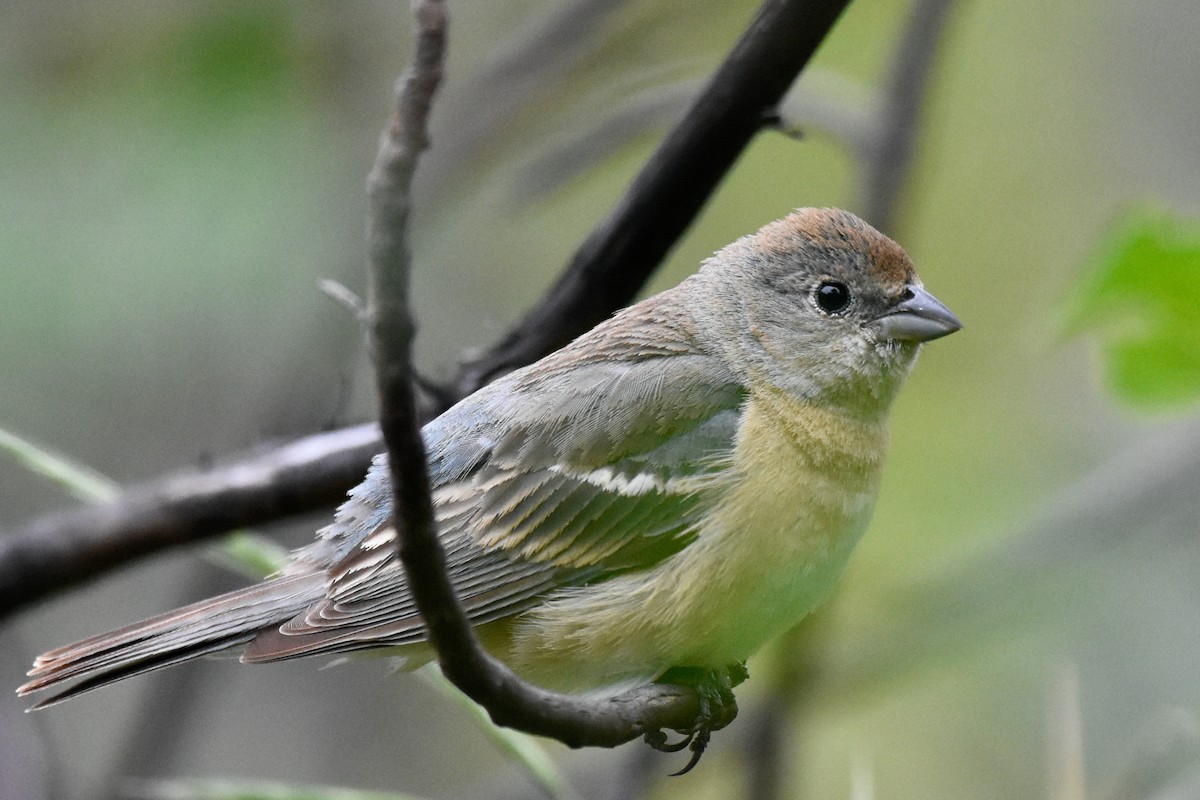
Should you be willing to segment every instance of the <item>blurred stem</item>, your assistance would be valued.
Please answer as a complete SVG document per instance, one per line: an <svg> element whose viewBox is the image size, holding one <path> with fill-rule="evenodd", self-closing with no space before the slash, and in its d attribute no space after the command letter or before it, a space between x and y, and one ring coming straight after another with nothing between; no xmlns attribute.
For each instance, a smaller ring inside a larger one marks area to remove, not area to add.
<svg viewBox="0 0 1200 800"><path fill-rule="evenodd" d="M1049 762L1048 800L1086 800L1079 676L1077 666L1072 663L1062 663L1058 669L1049 694L1047 714L1047 747Z"/></svg>
<svg viewBox="0 0 1200 800"><path fill-rule="evenodd" d="M862 169L863 195L862 204L865 218L886 234L891 232L899 199L909 175L917 141L920 118L942 32L955 0L915 0L911 8L908 24L893 56L876 113L876 124L866 152L859 153Z"/></svg>
<svg viewBox="0 0 1200 800"><path fill-rule="evenodd" d="M580 800L578 795L546 751L536 740L522 733L495 725L480 706L452 685L432 663L414 673L447 700L466 713L469 718L501 754L521 767L535 784L556 800Z"/></svg>
<svg viewBox="0 0 1200 800"><path fill-rule="evenodd" d="M798 793L787 786L788 771L796 771L802 748L795 740L795 733L803 729L802 722L815 702L820 681L822 642L829 634L828 614L818 611L790 630L773 647L765 695L756 706L748 734L743 742L747 775L747 797L751 800L774 800L796 797Z"/></svg>
<svg viewBox="0 0 1200 800"><path fill-rule="evenodd" d="M103 503L112 501L119 496L121 488L116 482L83 464L53 451L45 445L39 444L0 428L0 448L29 470L48 479L53 483L65 489L82 501L90 503Z"/></svg>

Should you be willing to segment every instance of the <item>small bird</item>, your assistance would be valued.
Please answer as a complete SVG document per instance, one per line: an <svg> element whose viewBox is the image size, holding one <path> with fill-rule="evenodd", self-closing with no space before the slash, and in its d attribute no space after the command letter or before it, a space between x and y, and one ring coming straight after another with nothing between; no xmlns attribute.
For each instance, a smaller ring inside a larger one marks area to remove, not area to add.
<svg viewBox="0 0 1200 800"><path fill-rule="evenodd" d="M887 414L923 343L961 329L957 317L924 289L902 247L847 211L807 207L726 246L678 286L624 309L562 349L475 392L423 427L435 511L450 578L484 645L522 676L551 689L588 690L653 681L671 669L732 670L828 597L871 516L885 454ZM388 471L382 455L312 544L298 550L278 574L260 583L38 656L19 695L57 688L38 708L136 674L236 647L250 663L378 649L415 667L433 657L397 556Z"/></svg>

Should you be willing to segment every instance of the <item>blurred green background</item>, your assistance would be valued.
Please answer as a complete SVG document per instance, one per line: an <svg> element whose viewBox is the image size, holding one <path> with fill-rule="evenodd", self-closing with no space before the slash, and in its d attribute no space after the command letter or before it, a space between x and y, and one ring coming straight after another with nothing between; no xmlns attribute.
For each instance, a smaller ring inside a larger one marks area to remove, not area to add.
<svg viewBox="0 0 1200 800"><path fill-rule="evenodd" d="M893 415L893 447L875 520L835 600L806 629L751 661L740 717L691 776L662 780L681 760L659 755L648 761L653 797L742 797L764 708L787 709L782 755L788 798L1153 797L1156 787L1196 779L1200 648L1199 472L1179 474L1197 430L1183 403L1168 412L1128 408L1104 389L1092 342L1064 335L1066 310L1122 209L1144 199L1187 213L1200 207L1200 5L1187 0L961 3L952 10L924 107L917 156L892 231L915 259L927 286L963 318L965 331L929 347ZM265 442L370 418L373 399L357 322L316 287L326 277L363 291L364 178L411 42L406 3L110 3L7 3L0 7L0 255L0 427L43 443L126 483L146 480ZM616 199L695 87L737 39L756 2L640 0L572 5L562 0L452 2L450 67L419 181L414 289L423 372L448 378L464 352L493 341L534 299ZM0 797L103 797L119 790L114 775L236 777L405 791L436 798L538 796L519 769L496 753L462 713L412 677L387 678L383 663L361 662L324 671L307 662L259 668L211 661L116 687L33 717L0 692ZM757 138L650 288L670 286L723 244L800 205L861 206L855 154L816 128L801 142L768 131ZM36 652L236 584L197 550L159 557L45 604L0 627L0 684L14 688ZM910 5L899 0L855 0L801 83L802 90L858 104L881 82ZM0 529L71 502L61 491L6 459L0 461ZM550 744L583 798L616 797L636 746L575 754ZM1141 512L1071 527L1085 509L1160 478L1173 482ZM269 532L290 544L308 540L320 517ZM535 49L524 46L564 13L571 20ZM590 135L617 117L615 140Z"/></svg>

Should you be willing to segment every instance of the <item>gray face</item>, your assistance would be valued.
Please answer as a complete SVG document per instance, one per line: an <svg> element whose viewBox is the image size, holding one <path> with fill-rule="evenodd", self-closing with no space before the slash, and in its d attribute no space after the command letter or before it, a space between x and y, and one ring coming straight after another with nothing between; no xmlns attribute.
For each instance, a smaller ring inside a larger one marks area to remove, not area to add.
<svg viewBox="0 0 1200 800"><path fill-rule="evenodd" d="M700 323L720 332L718 340L726 343L722 357L751 387L765 383L803 399L866 413L884 412L915 360L920 342L955 330L959 326L953 315L923 290L910 262L898 245L846 212L806 208L725 248L708 263L700 276L707 292L732 297L696 310Z"/></svg>

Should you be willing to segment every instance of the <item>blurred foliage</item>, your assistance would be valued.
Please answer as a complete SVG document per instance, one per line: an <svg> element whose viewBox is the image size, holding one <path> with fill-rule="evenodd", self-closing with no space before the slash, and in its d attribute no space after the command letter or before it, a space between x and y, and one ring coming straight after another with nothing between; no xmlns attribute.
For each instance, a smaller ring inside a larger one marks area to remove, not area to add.
<svg viewBox="0 0 1200 800"><path fill-rule="evenodd" d="M44 446L38 445L0 427L0 450L31 471L61 486L84 502L101 503L113 500L120 492L119 485L92 469L60 454L54 453Z"/></svg>
<svg viewBox="0 0 1200 800"><path fill-rule="evenodd" d="M436 665L430 664L417 671L417 675L450 703L454 704L468 716L501 754L526 772L534 784L552 800L574 800L578 797L567 778L538 739L519 731L495 725L485 710L460 691L444 677Z"/></svg>
<svg viewBox="0 0 1200 800"><path fill-rule="evenodd" d="M213 558L225 568L236 571L252 579L260 579L282 568L287 562L290 554L288 550L259 534L241 530L224 535L221 547L212 551Z"/></svg>
<svg viewBox="0 0 1200 800"><path fill-rule="evenodd" d="M1154 207L1140 207L1122 215L1093 258L1091 270L1081 282L1067 316L1070 331L1095 331L1101 343L1105 375L1114 393L1131 404L1145 408L1182 407L1200 401L1200 219L1181 217L1167 210Z"/></svg>
<svg viewBox="0 0 1200 800"><path fill-rule="evenodd" d="M736 797L754 766L759 703L786 709L791 725L782 746L789 797L849 797L853 775L882 799L1046 797L1048 692L1062 662L1077 663L1084 761L1097 798L1146 797L1170 783L1140 742L1171 719L1194 723L1200 707L1196 519L1192 508L1150 491L1145 520L1128 519L1096 543L1085 526L1065 554L1023 534L1026 522L1061 509L1091 474L1120 466L1110 486L1152 480L1165 440L1191 441L1150 418L1129 419L1095 388L1083 348L1055 338L1054 323L1088 253L1100 253L1080 322L1116 351L1163 322L1162 270L1110 260L1120 236L1097 251L1094 234L1132 197L1151 196L1172 210L1200 205L1200 152L1195 145L1200 4L1070 0L1049 4L961 3L950 20L896 231L932 291L964 319L964 332L929 347L894 411L892 451L875 519L835 599L809 629L754 658L740 716L687 779L656 780L681 765L654 755L649 778L654 797ZM0 425L127 483L269 439L371 415L357 320L314 288L323 277L361 288L364 177L409 40L406 4L331 4L315 1L116 3L9 4L0 31L1 130L0 247L6 266L0 313ZM612 204L669 124L679 88L703 79L749 19L755 0L634 0L572 5L562 0L465 1L452 5L451 63L418 198L417 283L421 365L434 378L447 374L463 349L493 340L528 304ZM413 679L384 680L378 663L320 672L307 662L257 669L215 662L202 664L198 703L148 676L37 716L0 704L0 727L53 753L57 797L95 797L98 775L254 775L297 783L394 787L431 797L529 795L527 776L497 754L467 715ZM673 285L716 248L799 205L855 205L857 167L845 143L816 129L801 143L770 132L757 138L649 289ZM28 614L4 640L22 655L196 598L178 593L198 568L186 552L134 568ZM855 0L799 89L870 104L910 4L904 0ZM630 769L629 751L570 753L551 745L581 796L610 798ZM0 463L0 524L10 525L62 503L60 491L8 461ZM586 6L603 9L545 39L533 62L512 60L554 17ZM1195 341L1195 302L1173 317L1177 342ZM617 134L581 155L575 146L612 119ZM549 155L568 163L559 180L530 181ZM301 543L325 520L310 519L290 535ZM1169 772L1186 777L1195 760L1187 754ZM1137 445L1151 448L1130 463L1119 457Z"/></svg>

